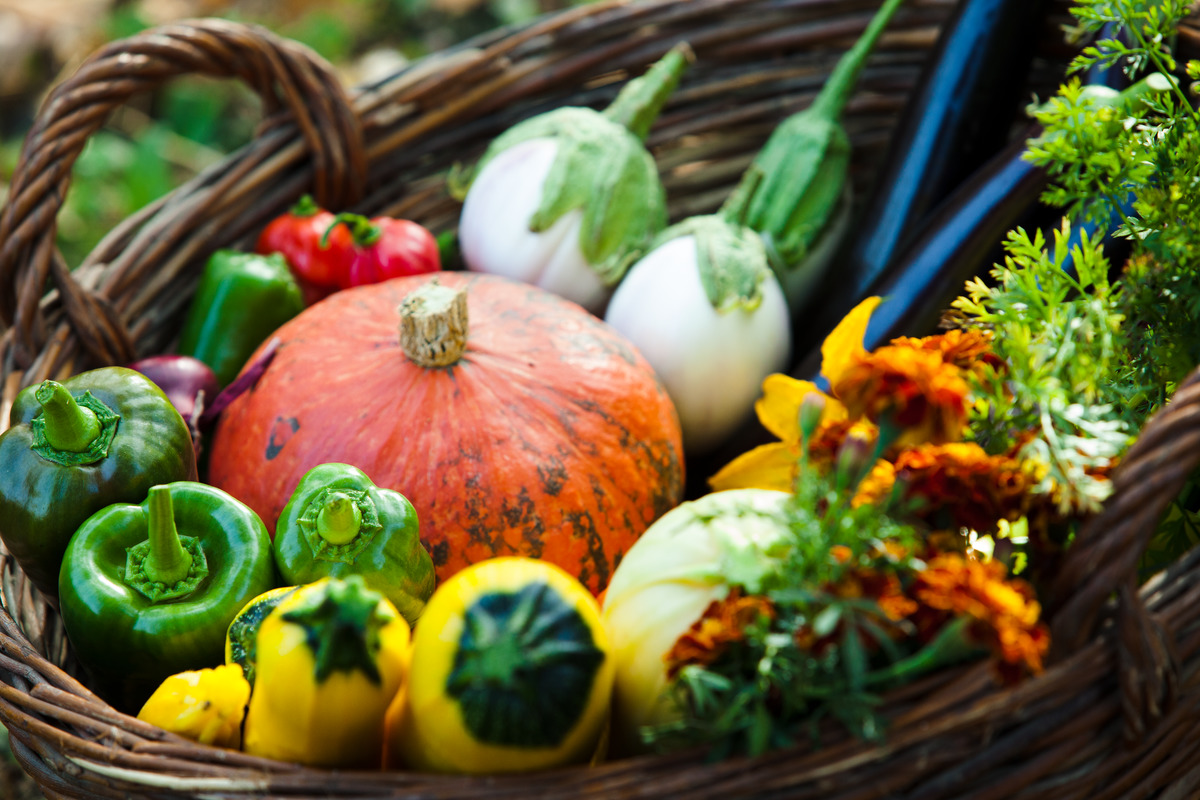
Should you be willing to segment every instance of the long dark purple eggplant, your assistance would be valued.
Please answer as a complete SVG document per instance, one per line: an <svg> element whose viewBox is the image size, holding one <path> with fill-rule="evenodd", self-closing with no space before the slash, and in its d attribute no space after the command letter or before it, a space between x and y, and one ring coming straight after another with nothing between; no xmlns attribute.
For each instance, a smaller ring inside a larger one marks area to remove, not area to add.
<svg viewBox="0 0 1200 800"><path fill-rule="evenodd" d="M1036 28L1041 0L962 0L944 29L913 96L909 99L867 206L837 270L846 297L858 297L914 237L924 217L1006 144L1014 114L1023 98L1024 81L1032 61L1034 37L1027 34Z"/></svg>
<svg viewBox="0 0 1200 800"><path fill-rule="evenodd" d="M871 350L897 336L932 332L946 306L961 293L965 282L993 263L1005 234L1036 201L1046 182L1045 172L1024 159L1027 139L1039 132L1034 126L1021 135L954 191L922 225L918 236L888 268L860 293L859 298L876 295L886 298L873 313L864 338L864 347ZM797 378L816 380L820 372L820 337L791 371Z"/></svg>

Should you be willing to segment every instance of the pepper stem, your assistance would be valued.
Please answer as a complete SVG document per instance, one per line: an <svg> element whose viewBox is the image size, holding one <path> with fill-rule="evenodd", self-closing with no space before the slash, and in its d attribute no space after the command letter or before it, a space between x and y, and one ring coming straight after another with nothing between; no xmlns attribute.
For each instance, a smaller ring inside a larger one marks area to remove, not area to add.
<svg viewBox="0 0 1200 800"><path fill-rule="evenodd" d="M903 0L886 0L871 20L861 36L850 49L841 57L810 108L811 112L831 120L839 118L855 88L859 76L867 58Z"/></svg>
<svg viewBox="0 0 1200 800"><path fill-rule="evenodd" d="M305 193L290 210L291 215L297 217L309 217L314 216L321 210L311 195Z"/></svg>
<svg viewBox="0 0 1200 800"><path fill-rule="evenodd" d="M362 513L354 499L345 493L337 492L328 496L317 516L316 523L317 533L328 543L335 546L349 543L358 535L362 524Z"/></svg>
<svg viewBox="0 0 1200 800"><path fill-rule="evenodd" d="M382 237L382 228L374 224L367 216L344 212L335 216L333 220L323 235L320 244L322 248L327 247L329 238L333 230L340 224L344 224L350 230L354 245L361 247L367 247L377 242Z"/></svg>
<svg viewBox="0 0 1200 800"><path fill-rule="evenodd" d="M149 549L143 566L146 577L151 581L171 586L187 578L192 566L192 556L182 546L174 518L170 490L167 485L158 485L149 489L147 519L149 539Z"/></svg>
<svg viewBox="0 0 1200 800"><path fill-rule="evenodd" d="M466 291L440 285L434 280L408 294L400 306L400 344L405 355L416 364L428 368L449 366L457 362L466 350L468 335L468 320Z"/></svg>
<svg viewBox="0 0 1200 800"><path fill-rule="evenodd" d="M44 433L47 443L54 449L76 453L85 451L100 434L102 426L93 411L80 405L65 386L52 380L45 380L36 391L35 398L42 406L45 423Z"/></svg>
<svg viewBox="0 0 1200 800"><path fill-rule="evenodd" d="M640 139L644 141L667 100L678 84L684 70L695 57L688 43L679 43L672 48L642 76L631 81L622 89L612 103L603 113L606 118L624 126Z"/></svg>

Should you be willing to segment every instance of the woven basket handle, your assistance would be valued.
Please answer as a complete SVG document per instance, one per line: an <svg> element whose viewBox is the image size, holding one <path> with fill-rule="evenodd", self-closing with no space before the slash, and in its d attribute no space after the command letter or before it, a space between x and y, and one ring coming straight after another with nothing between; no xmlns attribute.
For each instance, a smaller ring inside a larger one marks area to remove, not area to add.
<svg viewBox="0 0 1200 800"><path fill-rule="evenodd" d="M104 288L88 292L72 275L55 248L56 218L67 192L72 167L90 136L102 126L112 111L135 94L157 87L173 77L191 74L241 79L261 97L269 128L292 122L310 153L313 193L321 204L338 210L359 198L365 182L366 161L361 126L345 92L331 67L312 51L257 26L207 19L165 25L107 45L95 53L49 95L26 139L10 185L9 200L0 219L0 326L13 328L18 362L30 362L48 337L45 322L40 316L48 280L52 278L60 293L62 310L93 358L102 363L122 363L134 355L130 336L105 296Z"/></svg>
<svg viewBox="0 0 1200 800"><path fill-rule="evenodd" d="M1111 602L1116 601L1113 622L1127 727L1131 737L1164 712L1174 693L1178 667L1169 634L1148 611L1137 589L1138 565L1156 525L1200 461L1200 367L1179 386L1168 404L1150 419L1113 474L1114 492L1100 513L1085 522L1066 554L1046 606L1053 611L1052 640L1056 654L1063 656L1079 651L1096 633Z"/></svg>

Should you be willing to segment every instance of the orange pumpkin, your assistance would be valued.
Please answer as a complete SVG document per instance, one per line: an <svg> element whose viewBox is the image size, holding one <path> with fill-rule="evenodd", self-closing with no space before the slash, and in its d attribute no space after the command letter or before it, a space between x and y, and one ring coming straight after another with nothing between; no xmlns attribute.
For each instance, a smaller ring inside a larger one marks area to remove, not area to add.
<svg viewBox="0 0 1200 800"><path fill-rule="evenodd" d="M302 475L320 462L354 463L380 485L402 492L417 508L423 541L433 557L439 580L479 560L508 554L541 558L562 566L596 593L605 587L619 558L654 520L683 500L683 457L680 427L674 407L646 361L622 336L576 305L535 287L474 272L397 279L340 292L309 308L278 330L279 348L259 382L224 411L212 442L208 481L244 501L272 527Z"/></svg>

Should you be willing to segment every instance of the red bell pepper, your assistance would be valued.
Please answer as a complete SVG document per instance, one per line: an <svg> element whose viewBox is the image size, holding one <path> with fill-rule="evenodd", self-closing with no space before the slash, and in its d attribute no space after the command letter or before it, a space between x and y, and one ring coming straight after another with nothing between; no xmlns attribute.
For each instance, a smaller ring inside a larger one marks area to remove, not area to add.
<svg viewBox="0 0 1200 800"><path fill-rule="evenodd" d="M353 244L350 231L340 226L334 231L330 230L336 217L333 213L318 206L310 196L304 195L290 211L274 219L261 233L256 244L256 252L263 254L278 252L284 256L303 291L306 306L310 305L337 290L353 255Z"/></svg>
<svg viewBox="0 0 1200 800"><path fill-rule="evenodd" d="M438 246L435 238L426 228L412 221L385 217L368 218L360 215L344 213L336 216L326 235L331 242L336 231L348 231L353 243L351 258L338 283L341 289L379 282L392 278L439 271L441 267Z"/></svg>

